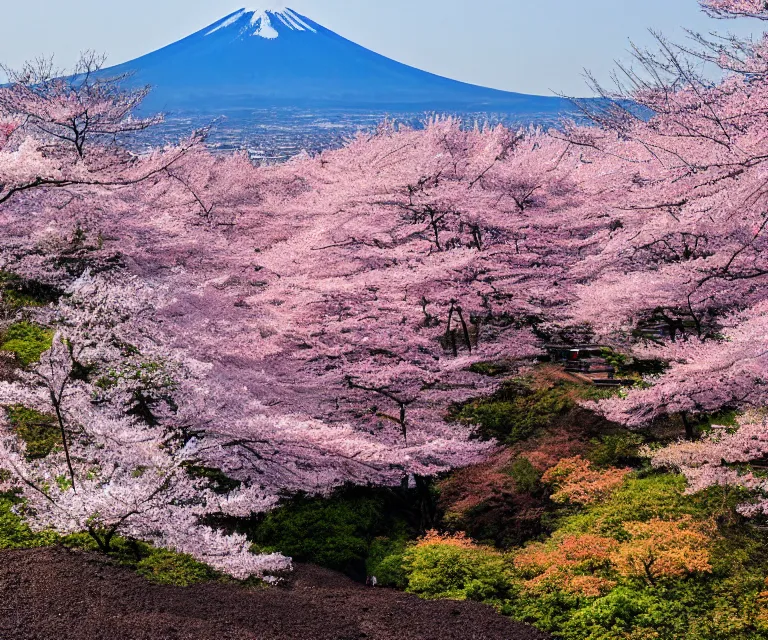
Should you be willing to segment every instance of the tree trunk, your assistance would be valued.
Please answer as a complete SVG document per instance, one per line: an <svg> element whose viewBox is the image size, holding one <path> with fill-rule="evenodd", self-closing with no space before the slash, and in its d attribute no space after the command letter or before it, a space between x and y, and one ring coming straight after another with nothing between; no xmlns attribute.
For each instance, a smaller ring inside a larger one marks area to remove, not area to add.
<svg viewBox="0 0 768 640"><path fill-rule="evenodd" d="M429 477L414 474L414 478L419 502L419 527L421 531L426 531L435 527L437 520L437 504L431 490L433 480Z"/></svg>
<svg viewBox="0 0 768 640"><path fill-rule="evenodd" d="M688 418L687 414L685 412L681 412L681 417L685 430L686 438L690 441L696 440L696 430L695 426Z"/></svg>
<svg viewBox="0 0 768 640"><path fill-rule="evenodd" d="M75 476L71 460L66 431L64 422L59 403L57 402L55 398L52 398L55 411L60 430L61 437L67 465L73 489L76 493Z"/></svg>

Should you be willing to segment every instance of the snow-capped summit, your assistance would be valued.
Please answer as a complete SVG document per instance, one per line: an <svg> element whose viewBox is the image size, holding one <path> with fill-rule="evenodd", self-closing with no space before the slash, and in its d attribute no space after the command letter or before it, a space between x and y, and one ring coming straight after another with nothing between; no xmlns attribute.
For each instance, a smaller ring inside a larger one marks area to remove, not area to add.
<svg viewBox="0 0 768 640"><path fill-rule="evenodd" d="M422 71L379 55L342 37L284 5L273 4L238 10L190 36L149 54L105 71L109 74L131 73L129 81L139 86L150 85L154 88L144 106L149 111L191 111L206 115L215 115L236 109L286 107L312 110L316 113L325 108L382 112L404 112L444 111L467 112L492 111L513 114L553 114L570 110L570 104L565 100L506 92L463 83Z"/></svg>
<svg viewBox="0 0 768 640"><path fill-rule="evenodd" d="M317 33L315 29L304 21L299 14L284 5L274 6L267 8L244 8L225 18L205 34L210 35L222 29L231 28L237 29L240 35L248 35L257 36L267 39L275 39L279 37L281 30L286 29L293 31L306 31Z"/></svg>

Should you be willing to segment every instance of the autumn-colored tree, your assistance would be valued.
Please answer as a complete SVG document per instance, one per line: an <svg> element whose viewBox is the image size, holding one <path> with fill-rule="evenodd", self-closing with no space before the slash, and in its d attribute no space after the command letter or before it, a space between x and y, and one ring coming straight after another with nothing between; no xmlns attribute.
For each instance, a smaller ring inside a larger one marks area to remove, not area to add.
<svg viewBox="0 0 768 640"><path fill-rule="evenodd" d="M587 597L599 596L612 588L616 583L610 576L612 554L618 549L618 542L612 538L591 534L565 534L547 542L530 544L514 557L514 567L525 577L524 588L532 592L554 590L561 590Z"/></svg>
<svg viewBox="0 0 768 640"><path fill-rule="evenodd" d="M610 556L619 574L628 577L636 577L644 580L653 585L666 578L677 578L690 574L711 572L710 556L711 550L711 538L704 524L695 522L689 516L673 520L654 518L647 522L624 522L623 527L630 536L629 540L621 543Z"/></svg>
<svg viewBox="0 0 768 640"><path fill-rule="evenodd" d="M514 566L525 579L524 588L532 592L556 589L588 597L598 596L613 588L621 578L638 578L655 586L660 580L685 576L690 574L710 572L711 537L706 524L693 521L689 516L672 520L654 518L647 522L623 522L622 526L628 537L620 540L593 534L556 534L550 541L531 543L514 557Z"/></svg>
<svg viewBox="0 0 768 640"><path fill-rule="evenodd" d="M585 505L592 504L603 499L622 484L630 469L620 469L614 468L602 469L594 469L590 461L584 459L580 456L560 460L557 465L547 470L542 478L542 482L553 488L551 499L555 502Z"/></svg>

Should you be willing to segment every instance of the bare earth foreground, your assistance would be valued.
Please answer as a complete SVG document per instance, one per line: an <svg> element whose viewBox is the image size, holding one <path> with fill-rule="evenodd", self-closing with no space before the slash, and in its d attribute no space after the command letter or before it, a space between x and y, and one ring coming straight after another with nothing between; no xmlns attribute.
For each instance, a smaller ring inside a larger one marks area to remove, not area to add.
<svg viewBox="0 0 768 640"><path fill-rule="evenodd" d="M97 556L60 549L0 552L0 639L5 640L146 640L352 640L544 640L549 636L503 618L486 606L468 602L426 601L393 590L366 588L336 573L309 566L299 566L287 587L249 590L233 585L214 583L185 588L154 585L128 570L108 564Z"/></svg>

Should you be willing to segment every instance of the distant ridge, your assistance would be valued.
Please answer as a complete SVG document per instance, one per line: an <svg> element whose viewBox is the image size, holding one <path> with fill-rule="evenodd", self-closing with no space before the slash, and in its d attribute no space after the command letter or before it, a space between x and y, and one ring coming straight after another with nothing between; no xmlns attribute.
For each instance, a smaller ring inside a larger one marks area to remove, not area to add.
<svg viewBox="0 0 768 640"><path fill-rule="evenodd" d="M288 7L243 8L179 41L136 59L106 70L110 74L133 72L130 83L154 87L144 108L151 111L217 113L240 109L284 107L304 109L323 109L480 112L485 111L506 112L522 116L535 113L553 115L572 111L572 104L560 98L536 96L495 90L453 80L413 68L375 53L342 37Z"/></svg>

